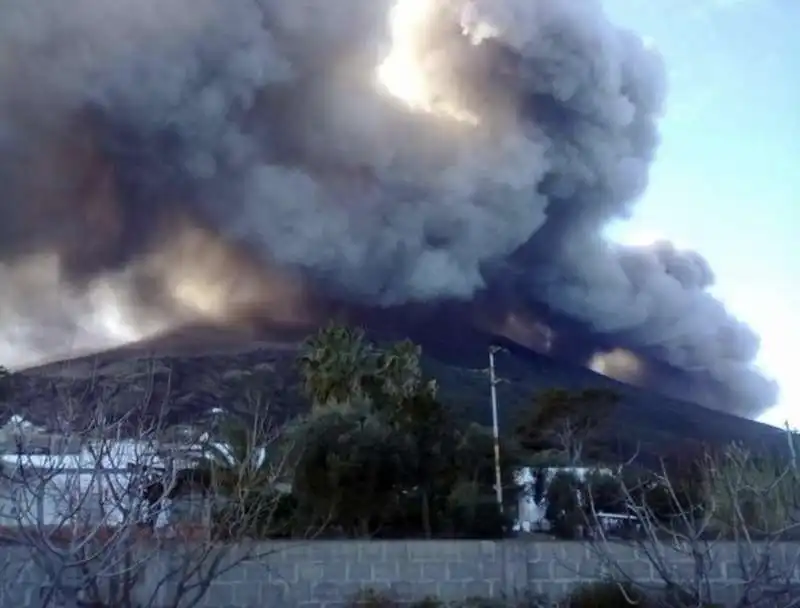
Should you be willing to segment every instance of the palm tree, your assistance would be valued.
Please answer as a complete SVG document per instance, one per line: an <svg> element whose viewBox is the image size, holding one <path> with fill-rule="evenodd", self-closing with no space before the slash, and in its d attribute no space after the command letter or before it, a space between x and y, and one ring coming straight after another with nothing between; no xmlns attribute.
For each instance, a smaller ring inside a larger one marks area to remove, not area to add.
<svg viewBox="0 0 800 608"><path fill-rule="evenodd" d="M423 376L420 361L421 350L419 346L408 340L393 344L390 348L379 353L375 373L375 397L395 405L429 391L435 392L435 383L423 384Z"/></svg>
<svg viewBox="0 0 800 608"><path fill-rule="evenodd" d="M305 344L298 362L304 381L304 389L315 405L338 405L357 402L367 402L380 409L388 404L395 405L422 392L435 390L435 384L424 385L420 361L420 348L411 341L399 342L384 350L375 347L366 341L363 330L330 325L309 339Z"/></svg>
<svg viewBox="0 0 800 608"><path fill-rule="evenodd" d="M365 381L374 371L375 359L373 350L365 340L363 330L330 325L307 340L303 347L298 363L304 379L304 390L315 405L325 405L344 404L364 397Z"/></svg>

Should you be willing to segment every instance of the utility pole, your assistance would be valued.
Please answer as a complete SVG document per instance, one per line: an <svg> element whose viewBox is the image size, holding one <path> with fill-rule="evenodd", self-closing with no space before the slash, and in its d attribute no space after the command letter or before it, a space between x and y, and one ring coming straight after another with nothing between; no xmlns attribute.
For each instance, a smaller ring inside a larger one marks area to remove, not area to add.
<svg viewBox="0 0 800 608"><path fill-rule="evenodd" d="M493 432L495 473L495 480L496 498L500 512L503 513L503 494L500 455L498 413L497 394L496 386L501 381L497 379L495 371L495 354L502 350L499 346L491 345L488 350L489 358L489 369L491 397Z"/></svg>

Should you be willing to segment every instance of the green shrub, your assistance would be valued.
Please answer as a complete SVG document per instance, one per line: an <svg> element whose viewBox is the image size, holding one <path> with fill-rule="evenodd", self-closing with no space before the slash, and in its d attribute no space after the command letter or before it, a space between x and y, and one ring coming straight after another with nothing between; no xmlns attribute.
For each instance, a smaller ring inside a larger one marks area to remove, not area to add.
<svg viewBox="0 0 800 608"><path fill-rule="evenodd" d="M430 597L412 602L400 602L390 594L370 589L365 590L353 597L347 605L350 608L534 608L654 608L658 606L669 606L675 608L683 608L697 605L668 597L662 598L667 604L654 602L647 594L631 585L611 582L599 582L584 585L576 589L565 599L560 602L554 603L539 595L531 594L515 599L493 599L477 597L455 602L445 602L436 598ZM714 605L710 605L705 608L719 608Z"/></svg>
<svg viewBox="0 0 800 608"><path fill-rule="evenodd" d="M572 471L559 471L554 475L549 484L546 496L547 504L544 516L550 527L551 533L558 538L565 539L574 539L578 537L580 528L586 521L579 499L579 493L581 489L581 483L577 476Z"/></svg>
<svg viewBox="0 0 800 608"><path fill-rule="evenodd" d="M629 607L648 608L650 604L645 594L629 585L610 582L603 582L584 585L573 591L563 603L563 608L622 608Z"/></svg>
<svg viewBox="0 0 800 608"><path fill-rule="evenodd" d="M531 593L526 593L522 595L524 596L511 599L500 599L472 598L463 602L452 604L450 608L553 608L553 603L543 596Z"/></svg>
<svg viewBox="0 0 800 608"><path fill-rule="evenodd" d="M347 605L351 608L394 608L399 604L391 597L386 594L370 589L367 590L360 592L353 597Z"/></svg>
<svg viewBox="0 0 800 608"><path fill-rule="evenodd" d="M409 603L401 603L389 594L371 589L367 589L357 594L348 604L348 608L398 608L402 606L405 608L437 608L444 607L446 604L435 598L426 598Z"/></svg>
<svg viewBox="0 0 800 608"><path fill-rule="evenodd" d="M396 600L392 595L374 590L368 589L358 594L347 603L348 608L409 608L550 608L554 605L541 596L533 594L525 594L522 598L512 599L494 599L475 597L460 601L448 602L432 597L426 598L409 603Z"/></svg>

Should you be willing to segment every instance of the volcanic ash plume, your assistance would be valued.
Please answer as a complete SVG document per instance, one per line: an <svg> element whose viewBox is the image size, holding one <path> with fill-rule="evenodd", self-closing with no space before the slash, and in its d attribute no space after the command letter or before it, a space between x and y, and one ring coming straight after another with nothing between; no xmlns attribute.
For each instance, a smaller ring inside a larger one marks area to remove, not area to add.
<svg viewBox="0 0 800 608"><path fill-rule="evenodd" d="M87 318L98 319L112 293L130 331L141 335L197 316L221 320L254 311L291 322L311 293L379 308L488 295L515 316L560 329L579 328L588 351L622 349L633 357L681 369L712 392L715 406L752 415L775 401L775 387L752 368L759 340L706 292L714 278L701 256L662 245L643 249L618 249L599 237L608 220L625 216L644 189L658 139L656 125L665 90L662 60L633 33L613 27L593 0L292 0L72 0L67 12L60 0L29 0L0 7L0 252L5 268L4 324L9 327L27 319L30 332L6 335L10 348L50 354L60 340L81 331L97 340L109 329L82 326Z"/></svg>

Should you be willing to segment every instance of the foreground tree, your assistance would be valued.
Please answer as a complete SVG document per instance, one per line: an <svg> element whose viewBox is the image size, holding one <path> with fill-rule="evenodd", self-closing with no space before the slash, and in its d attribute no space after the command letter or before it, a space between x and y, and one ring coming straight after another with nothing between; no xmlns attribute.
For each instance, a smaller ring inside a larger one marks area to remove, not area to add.
<svg viewBox="0 0 800 608"><path fill-rule="evenodd" d="M172 434L163 423L168 404L150 402L146 394L137 406L116 407L112 390L97 403L71 401L52 405L58 413L47 433L21 437L16 459L3 473L4 502L10 506L0 531L10 562L24 568L39 593L38 604L43 607L140 608L198 605L218 577L246 560L257 562L273 551L259 543L251 519L277 507L278 501L260 501L258 511L241 507L240 496L252 490L255 479L262 490L273 488L281 472L252 466L253 454L241 453L240 463L247 463L247 475L231 461L224 476L212 477L212 483L200 484L203 503L212 506L199 512L210 515L217 508L227 509L225 534L204 515L196 519L183 506L196 487L189 483L178 491L176 470L194 470L200 444L191 437L180 443L163 439ZM28 447L46 442L45 454L32 454ZM7 593L25 592L22 583L7 587ZM223 469L215 464L211 467L215 475Z"/></svg>
<svg viewBox="0 0 800 608"><path fill-rule="evenodd" d="M316 525L330 520L330 532L337 528L343 536L371 537L399 507L398 494L402 486L407 455L402 438L392 432L383 419L362 405L344 412L336 410L320 413L303 424L302 434L304 444L295 467L294 490L301 516Z"/></svg>
<svg viewBox="0 0 800 608"><path fill-rule="evenodd" d="M306 394L316 407L368 402L379 408L384 405L391 406L424 390L420 362L420 348L409 341L398 342L382 349L367 341L363 330L334 325L330 325L309 338L303 346L298 362Z"/></svg>
<svg viewBox="0 0 800 608"><path fill-rule="evenodd" d="M611 413L619 400L619 396L611 391L595 389L574 392L555 388L537 395L530 413L525 416L517 428L516 435L521 446L529 452L537 455L541 461L562 466L578 466L588 457L587 450L593 447L593 442L596 438L595 432Z"/></svg>
<svg viewBox="0 0 800 608"><path fill-rule="evenodd" d="M290 439L283 429L276 428L265 413L256 409L248 413L226 414L218 422L218 428L213 435L205 434L197 442L198 446L190 467L177 472L170 495L179 495L183 488L200 488L206 503L213 507L209 510L214 526L214 532L218 538L272 538L300 532L295 528L294 511L296 506L291 491L291 470L288 465L292 450Z"/></svg>
<svg viewBox="0 0 800 608"><path fill-rule="evenodd" d="M407 341L380 348L365 341L363 333L331 326L308 341L299 362L307 390L316 405L311 416L298 426L298 442L304 445L297 460L295 491L301 510L315 521L332 515L342 533L363 536L409 534L414 528L426 538L465 527L466 520L487 522L486 511L476 516L474 507L491 495L494 481L493 445L491 436L454 418L452 409L439 401L436 383L423 377L419 347ZM510 469L515 463L510 453L504 461ZM488 506L497 511L496 501L493 497ZM468 496L475 503L467 507Z"/></svg>
<svg viewBox="0 0 800 608"><path fill-rule="evenodd" d="M298 366L304 381L304 390L315 406L346 404L353 400L363 400L370 376L376 372L375 352L366 341L363 331L332 324L307 339L302 348L298 362Z"/></svg>
<svg viewBox="0 0 800 608"><path fill-rule="evenodd" d="M546 504L544 516L550 527L552 534L558 538L567 539L574 539L579 536L581 527L585 522L582 500L585 485L575 472L564 470L556 473L550 481L546 491Z"/></svg>
<svg viewBox="0 0 800 608"><path fill-rule="evenodd" d="M796 577L800 551L794 543L800 530L800 469L794 459L763 458L736 446L720 452L706 452L697 462L697 469L702 471L702 491L685 492L680 476L674 481L669 466L665 465L660 473L647 477L644 488L640 477L635 485L626 480L621 485L626 513L633 519L639 533L630 541L638 553L649 560L661 586L675 606L697 607L719 605L742 607L787 608L800 605L800 591ZM594 549L618 580L641 585L630 576L603 527L596 524ZM796 438L787 433L792 455ZM592 514L597 524L598 509L592 504ZM719 579L721 568L727 569L724 582Z"/></svg>

